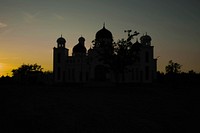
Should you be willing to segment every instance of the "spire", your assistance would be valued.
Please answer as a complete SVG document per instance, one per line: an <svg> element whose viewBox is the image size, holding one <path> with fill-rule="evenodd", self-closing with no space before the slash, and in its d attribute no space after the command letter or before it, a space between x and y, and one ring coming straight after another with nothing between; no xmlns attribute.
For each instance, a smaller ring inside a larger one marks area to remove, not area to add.
<svg viewBox="0 0 200 133"><path fill-rule="evenodd" d="M103 24L103 28L105 28L105 21Z"/></svg>
<svg viewBox="0 0 200 133"><path fill-rule="evenodd" d="M62 35L61 33L61 37L62 39Z"/></svg>

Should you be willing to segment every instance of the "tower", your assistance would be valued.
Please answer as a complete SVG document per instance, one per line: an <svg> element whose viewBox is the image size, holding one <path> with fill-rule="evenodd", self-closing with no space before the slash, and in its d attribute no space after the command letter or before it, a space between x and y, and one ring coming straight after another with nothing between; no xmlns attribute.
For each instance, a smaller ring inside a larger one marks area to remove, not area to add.
<svg viewBox="0 0 200 133"><path fill-rule="evenodd" d="M57 39L57 47L54 47L53 50L53 65L54 77L54 81L57 82L64 82L65 80L65 59L68 55L68 51L70 51L65 47L66 41L62 36L61 34L61 37Z"/></svg>
<svg viewBox="0 0 200 133"><path fill-rule="evenodd" d="M154 60L154 46L151 45L152 38L146 33L146 35L143 35L140 39L142 47L141 55L141 59L144 59L141 61L142 65L141 67L143 70L143 80L146 82L153 82L153 81L156 77L156 69L157 63L155 58Z"/></svg>

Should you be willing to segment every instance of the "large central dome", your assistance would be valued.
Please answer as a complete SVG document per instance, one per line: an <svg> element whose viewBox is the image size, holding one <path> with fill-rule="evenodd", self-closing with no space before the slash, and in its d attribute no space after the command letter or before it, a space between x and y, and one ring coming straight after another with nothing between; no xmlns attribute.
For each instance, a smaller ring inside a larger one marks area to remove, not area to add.
<svg viewBox="0 0 200 133"><path fill-rule="evenodd" d="M110 31L105 28L105 26L103 26L103 28L96 33L96 40L107 39L112 39L113 37L112 38L112 33Z"/></svg>

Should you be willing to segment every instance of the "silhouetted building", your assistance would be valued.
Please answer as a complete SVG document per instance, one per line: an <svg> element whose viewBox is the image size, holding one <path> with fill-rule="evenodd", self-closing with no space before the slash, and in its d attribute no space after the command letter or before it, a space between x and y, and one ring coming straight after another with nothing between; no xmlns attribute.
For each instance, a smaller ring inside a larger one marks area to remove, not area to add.
<svg viewBox="0 0 200 133"><path fill-rule="evenodd" d="M86 38L81 37L78 39L78 43L73 48L72 52L72 56L69 55L69 49L65 48L66 40L62 36L57 39L57 47L53 47L53 66L54 78L55 82L78 83L82 83L95 81L108 82L116 82L115 74L108 70L106 66L108 66L99 60L99 51L104 50L109 53L113 51L113 38L112 33L103 26L103 28L97 32L95 38L94 42L95 42L93 47L87 50L84 43ZM140 42L136 41L133 45L140 48L140 52L138 54L139 60L125 69L123 74L119 76L118 82L127 83L149 83L153 81L156 77L156 60L153 55L153 46L151 46L151 37L147 34L140 37Z"/></svg>

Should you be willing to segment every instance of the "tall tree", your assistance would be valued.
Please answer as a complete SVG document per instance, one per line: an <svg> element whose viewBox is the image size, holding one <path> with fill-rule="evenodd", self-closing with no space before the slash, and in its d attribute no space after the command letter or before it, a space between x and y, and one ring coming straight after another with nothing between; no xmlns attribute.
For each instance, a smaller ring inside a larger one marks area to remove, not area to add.
<svg viewBox="0 0 200 133"><path fill-rule="evenodd" d="M166 73L171 74L169 73L174 74L176 74L181 72L181 67L183 66L178 63L174 62L173 62L171 59L166 67L165 66Z"/></svg>
<svg viewBox="0 0 200 133"><path fill-rule="evenodd" d="M121 75L124 76L124 70L125 70L127 66L131 65L137 61L139 57L138 58L138 53L140 50L140 45L136 45L131 42L134 36L138 35L139 33L135 31L134 34L131 35L129 32L128 37L127 39L122 39L115 43L113 43L112 48L102 47L104 48L99 49L99 52L98 50L100 60L104 62L104 63L108 65L109 70L113 72L118 83L119 79L120 74Z"/></svg>

